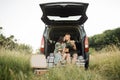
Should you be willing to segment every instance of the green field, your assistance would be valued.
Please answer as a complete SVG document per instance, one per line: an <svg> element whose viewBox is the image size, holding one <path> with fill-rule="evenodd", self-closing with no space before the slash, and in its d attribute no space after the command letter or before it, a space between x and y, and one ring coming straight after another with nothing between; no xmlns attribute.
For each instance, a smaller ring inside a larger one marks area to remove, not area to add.
<svg viewBox="0 0 120 80"><path fill-rule="evenodd" d="M31 68L30 67L30 54L24 54L26 53L25 51L21 52L13 51L15 50L10 51L3 48L0 49L0 80L119 80L120 78L120 50L118 49L114 46L110 47L105 48L98 52L94 51L92 51L92 54L90 56L90 66L88 70L84 70L83 68L78 67L74 65L67 65L64 67L57 67L49 69L49 71L44 75L39 76L34 74L33 73Z"/></svg>

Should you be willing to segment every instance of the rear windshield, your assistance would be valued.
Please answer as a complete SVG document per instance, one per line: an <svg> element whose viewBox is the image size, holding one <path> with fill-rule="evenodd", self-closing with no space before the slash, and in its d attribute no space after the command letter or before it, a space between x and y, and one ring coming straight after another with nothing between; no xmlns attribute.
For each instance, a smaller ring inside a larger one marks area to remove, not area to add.
<svg viewBox="0 0 120 80"><path fill-rule="evenodd" d="M67 21L65 20L70 21L77 20L81 18L81 16L72 16L66 17L54 16L47 16L50 20L61 21Z"/></svg>

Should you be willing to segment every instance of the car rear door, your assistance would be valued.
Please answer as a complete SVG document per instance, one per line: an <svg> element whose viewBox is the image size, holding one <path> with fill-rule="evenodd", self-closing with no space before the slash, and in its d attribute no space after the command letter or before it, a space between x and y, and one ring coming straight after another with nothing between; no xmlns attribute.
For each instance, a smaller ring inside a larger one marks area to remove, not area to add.
<svg viewBox="0 0 120 80"><path fill-rule="evenodd" d="M41 19L42 19L45 24L50 25L65 25L65 24L69 25L73 24L73 25L77 24L82 25L80 24L84 24L84 23L87 19L88 17L86 15L86 11L89 4L87 3L73 2L57 2L55 3L48 3L40 4L41 10L42 8L43 15ZM57 16L61 18L63 18L73 16L81 16L79 19L75 20L51 20L47 17L49 16Z"/></svg>

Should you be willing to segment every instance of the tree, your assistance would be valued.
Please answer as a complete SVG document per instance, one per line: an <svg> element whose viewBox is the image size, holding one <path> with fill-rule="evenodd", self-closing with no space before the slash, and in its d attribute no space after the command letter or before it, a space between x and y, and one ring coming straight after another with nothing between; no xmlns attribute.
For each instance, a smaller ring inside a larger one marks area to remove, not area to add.
<svg viewBox="0 0 120 80"><path fill-rule="evenodd" d="M90 45L90 47L92 47L96 49L97 50L101 49L108 45L115 45L119 47L120 47L120 36L119 38L120 34L120 28L117 28L113 30L107 30L102 33L103 34L98 34L91 37L89 37Z"/></svg>
<svg viewBox="0 0 120 80"><path fill-rule="evenodd" d="M0 38L0 49L2 47L3 48L11 50L15 50L19 51L17 50L22 51L26 51L27 53L31 53L32 52L32 48L30 46L23 44L19 44L17 43L17 39L14 39L14 35L10 35L9 37L4 36L1 31ZM2 27L0 27L0 30L2 30Z"/></svg>

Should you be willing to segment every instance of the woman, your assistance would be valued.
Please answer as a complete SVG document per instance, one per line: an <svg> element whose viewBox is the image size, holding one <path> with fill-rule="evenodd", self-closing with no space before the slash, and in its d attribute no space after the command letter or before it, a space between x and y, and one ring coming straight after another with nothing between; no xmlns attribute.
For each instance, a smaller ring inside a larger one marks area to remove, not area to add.
<svg viewBox="0 0 120 80"><path fill-rule="evenodd" d="M55 55L54 61L55 65L56 65L62 61L63 59L63 57L62 57L64 53L64 48L65 50L66 44L64 42L64 38L61 36L60 36L57 43L55 45L54 55Z"/></svg>

